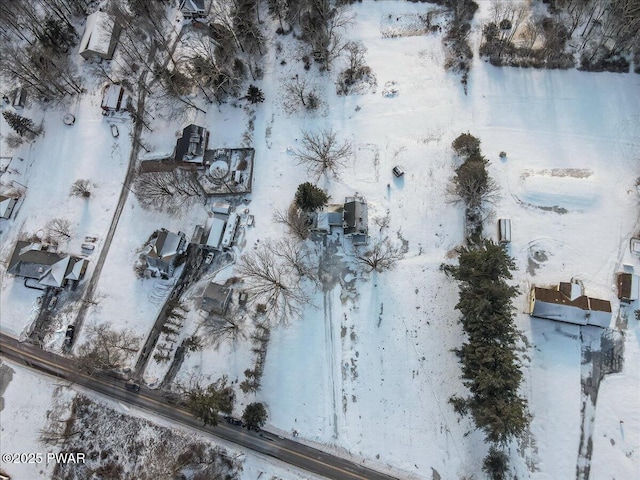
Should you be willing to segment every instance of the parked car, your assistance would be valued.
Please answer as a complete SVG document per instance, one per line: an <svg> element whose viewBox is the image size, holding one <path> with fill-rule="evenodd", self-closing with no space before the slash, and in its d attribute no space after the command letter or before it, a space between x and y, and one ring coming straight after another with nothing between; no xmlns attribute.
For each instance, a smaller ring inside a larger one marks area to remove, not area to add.
<svg viewBox="0 0 640 480"><path fill-rule="evenodd" d="M125 389L136 393L139 392L140 389L140 385L134 382L126 382L125 385Z"/></svg>
<svg viewBox="0 0 640 480"><path fill-rule="evenodd" d="M70 324L67 328L64 342L65 346L70 347L73 342L73 341L75 334L75 326Z"/></svg>
<svg viewBox="0 0 640 480"><path fill-rule="evenodd" d="M83 243L81 246L82 249L88 251L92 251L95 249L95 245L90 243Z"/></svg>
<svg viewBox="0 0 640 480"><path fill-rule="evenodd" d="M209 265L210 264L212 263L214 257L214 253L213 252L209 252L211 253L208 253L205 259L205 264Z"/></svg>
<svg viewBox="0 0 640 480"><path fill-rule="evenodd" d="M86 242L93 243L97 241L97 237L95 236L85 236L85 237L84 241Z"/></svg>
<svg viewBox="0 0 640 480"><path fill-rule="evenodd" d="M404 171L400 166L394 166L392 171L394 175L394 176L398 178L403 176L405 172Z"/></svg>
<svg viewBox="0 0 640 480"><path fill-rule="evenodd" d="M48 307L47 305L47 310L52 311L56 307L58 299L58 297L54 295L49 302Z"/></svg>
<svg viewBox="0 0 640 480"><path fill-rule="evenodd" d="M119 135L119 131L117 125L113 124L111 126L111 132L113 137L118 137Z"/></svg>

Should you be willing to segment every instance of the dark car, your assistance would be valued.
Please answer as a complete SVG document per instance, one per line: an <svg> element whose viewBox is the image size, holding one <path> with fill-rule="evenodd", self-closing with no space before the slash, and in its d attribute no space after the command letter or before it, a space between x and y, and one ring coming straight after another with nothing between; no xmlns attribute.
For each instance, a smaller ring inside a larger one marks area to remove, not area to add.
<svg viewBox="0 0 640 480"><path fill-rule="evenodd" d="M75 334L75 326L70 324L67 328L64 342L65 346L70 347L73 342Z"/></svg>
<svg viewBox="0 0 640 480"><path fill-rule="evenodd" d="M224 418L226 418L227 422L233 425L240 426L242 425L242 421L233 417L228 416Z"/></svg>
<svg viewBox="0 0 640 480"><path fill-rule="evenodd" d="M140 385L134 382L126 382L125 384L125 388L130 391L138 393L140 389Z"/></svg>

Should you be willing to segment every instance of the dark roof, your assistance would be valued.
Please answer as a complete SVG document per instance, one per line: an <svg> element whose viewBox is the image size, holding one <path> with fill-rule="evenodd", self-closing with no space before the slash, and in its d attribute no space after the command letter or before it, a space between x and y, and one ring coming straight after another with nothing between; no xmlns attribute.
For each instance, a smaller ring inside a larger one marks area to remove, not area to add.
<svg viewBox="0 0 640 480"><path fill-rule="evenodd" d="M40 279L49 271L50 267L66 256L58 253L41 250L41 245L24 241L18 241L12 255L7 269L7 273L23 277Z"/></svg>
<svg viewBox="0 0 640 480"><path fill-rule="evenodd" d="M618 294L619 299L627 298L631 298L632 277L632 273L619 273L617 278Z"/></svg>
<svg viewBox="0 0 640 480"><path fill-rule="evenodd" d="M178 139L176 146L176 150L174 158L176 162L184 160L186 155L190 155L196 157L203 156L208 142L208 134L205 128L192 124L183 129L182 137Z"/></svg>
<svg viewBox="0 0 640 480"><path fill-rule="evenodd" d="M534 287L534 293L535 299L543 302L576 307L585 310L601 311L606 312L611 312L611 306L609 301L587 297L586 295L582 295L572 300L562 292L558 290L539 287ZM570 284L568 284L570 290Z"/></svg>
<svg viewBox="0 0 640 480"><path fill-rule="evenodd" d="M344 205L343 219L344 221L344 233L347 234L359 233L366 234L368 230L368 219L367 204L362 201L353 199L355 200L347 201Z"/></svg>
<svg viewBox="0 0 640 480"><path fill-rule="evenodd" d="M204 292L203 295L201 307L205 310L210 311L214 311L221 314L225 311L231 295L232 289L216 283L210 282Z"/></svg>

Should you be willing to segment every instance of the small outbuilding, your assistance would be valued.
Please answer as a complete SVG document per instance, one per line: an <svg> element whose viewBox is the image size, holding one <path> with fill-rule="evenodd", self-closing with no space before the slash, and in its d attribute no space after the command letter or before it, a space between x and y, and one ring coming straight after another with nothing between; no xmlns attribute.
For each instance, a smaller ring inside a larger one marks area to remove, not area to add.
<svg viewBox="0 0 640 480"><path fill-rule="evenodd" d="M210 282L203 294L201 305L201 309L209 313L214 313L222 316L226 311L230 302L232 294L232 289L220 284L214 282Z"/></svg>
<svg viewBox="0 0 640 480"><path fill-rule="evenodd" d="M206 17L206 13L205 0L181 0L179 8L183 15L185 19L204 18Z"/></svg>
<svg viewBox="0 0 640 480"><path fill-rule="evenodd" d="M640 298L640 277L632 273L618 273L617 282L618 297L622 302L629 303Z"/></svg>
<svg viewBox="0 0 640 480"><path fill-rule="evenodd" d="M511 242L511 219L498 219L498 235L499 243L506 244Z"/></svg>
<svg viewBox="0 0 640 480"><path fill-rule="evenodd" d="M104 115L114 112L119 112L125 110L129 101L129 97L122 85L110 84L106 86L102 98L101 107Z"/></svg>
<svg viewBox="0 0 640 480"><path fill-rule="evenodd" d="M100 10L89 15L86 20L85 29L84 33L80 42L79 53L86 61L93 58L108 60L112 58L117 42L119 34L119 30L115 16L109 14Z"/></svg>
<svg viewBox="0 0 640 480"><path fill-rule="evenodd" d="M0 194L0 218L5 219L10 219L13 211L17 202L15 198L8 197Z"/></svg>

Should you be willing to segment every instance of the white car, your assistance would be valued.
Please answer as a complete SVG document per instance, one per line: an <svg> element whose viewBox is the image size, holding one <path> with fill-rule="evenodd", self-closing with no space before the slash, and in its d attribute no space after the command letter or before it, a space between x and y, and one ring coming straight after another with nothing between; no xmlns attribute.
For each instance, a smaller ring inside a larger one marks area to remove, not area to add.
<svg viewBox="0 0 640 480"><path fill-rule="evenodd" d="M210 265L214 257L214 253L213 252L209 252L211 253L208 253L205 259L205 264Z"/></svg>

